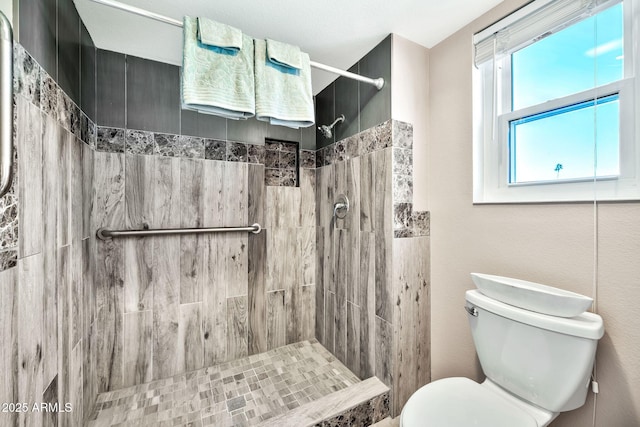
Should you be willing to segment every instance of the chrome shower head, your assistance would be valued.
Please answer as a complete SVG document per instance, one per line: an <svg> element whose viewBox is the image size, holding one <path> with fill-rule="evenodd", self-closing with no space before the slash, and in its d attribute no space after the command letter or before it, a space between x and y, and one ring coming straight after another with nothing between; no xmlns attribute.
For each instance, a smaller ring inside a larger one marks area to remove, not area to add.
<svg viewBox="0 0 640 427"><path fill-rule="evenodd" d="M332 130L337 123L342 122L345 120L345 116L341 115L340 117L336 118L334 122L330 125L322 125L318 127L318 130L322 133L325 138L329 138L333 137Z"/></svg>
<svg viewBox="0 0 640 427"><path fill-rule="evenodd" d="M318 128L325 138L331 138L332 136L332 129L330 126L326 125L321 125L323 126L319 126Z"/></svg>

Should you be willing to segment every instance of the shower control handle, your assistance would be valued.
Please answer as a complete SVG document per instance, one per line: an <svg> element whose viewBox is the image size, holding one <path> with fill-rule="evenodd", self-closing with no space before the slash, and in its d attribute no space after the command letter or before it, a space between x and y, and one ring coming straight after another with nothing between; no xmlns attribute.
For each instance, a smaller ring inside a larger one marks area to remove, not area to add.
<svg viewBox="0 0 640 427"><path fill-rule="evenodd" d="M345 218L349 210L349 201L346 195L340 194L337 198L336 202L334 204L333 214L334 218L343 219Z"/></svg>

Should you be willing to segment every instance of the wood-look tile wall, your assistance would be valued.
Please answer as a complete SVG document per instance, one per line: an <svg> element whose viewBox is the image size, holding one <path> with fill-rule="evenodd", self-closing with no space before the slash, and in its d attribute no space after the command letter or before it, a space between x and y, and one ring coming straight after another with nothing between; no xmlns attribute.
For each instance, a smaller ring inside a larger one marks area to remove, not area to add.
<svg viewBox="0 0 640 427"><path fill-rule="evenodd" d="M90 209L84 196L92 187L93 152L90 146L90 121L55 82L20 45L15 44L15 91L14 138L17 155L17 171L14 182L20 228L15 266L0 272L0 335L4 342L0 354L0 402L28 404L26 410L0 412L0 425L44 425L81 426L97 395L97 378L95 374L95 315L93 301L90 250L93 241L84 212ZM56 411L34 410L33 405L41 409L41 403L57 404Z"/></svg>
<svg viewBox="0 0 640 427"><path fill-rule="evenodd" d="M315 170L300 170L300 187L265 187L264 165L221 161L123 153L95 152L95 182L93 198L92 228L151 228L237 226L259 223L264 227L260 234L235 233L186 236L164 236L98 241L95 247L98 351L97 368L100 392L171 376L314 337L315 311Z"/></svg>
<svg viewBox="0 0 640 427"><path fill-rule="evenodd" d="M412 125L395 121L388 121L317 151L316 177L317 259L316 282L316 338L362 379L375 375L391 388L392 414L397 415L410 395L430 380L429 331L429 212L414 212L412 206ZM333 207L336 196L345 193L351 204L345 220L333 218Z"/></svg>

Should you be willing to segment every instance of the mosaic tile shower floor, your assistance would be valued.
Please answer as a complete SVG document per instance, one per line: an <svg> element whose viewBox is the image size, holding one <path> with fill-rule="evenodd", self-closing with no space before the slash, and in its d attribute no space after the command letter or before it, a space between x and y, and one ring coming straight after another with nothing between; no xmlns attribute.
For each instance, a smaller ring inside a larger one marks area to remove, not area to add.
<svg viewBox="0 0 640 427"><path fill-rule="evenodd" d="M361 381L322 346L315 339L289 345L263 353L165 379L100 394L89 422L89 427L116 426L253 426L302 405Z"/></svg>

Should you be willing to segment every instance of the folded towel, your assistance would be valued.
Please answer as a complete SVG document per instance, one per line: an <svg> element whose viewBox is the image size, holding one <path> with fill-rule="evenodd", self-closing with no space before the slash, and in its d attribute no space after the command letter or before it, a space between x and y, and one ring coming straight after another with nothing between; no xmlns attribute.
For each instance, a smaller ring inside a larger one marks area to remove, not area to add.
<svg viewBox="0 0 640 427"><path fill-rule="evenodd" d="M184 16L184 41L182 79L181 87L183 108L233 119L246 119L255 115L254 59L253 39L242 34L242 47L236 56L217 53L211 50L199 47L197 35L197 23L195 18Z"/></svg>
<svg viewBox="0 0 640 427"><path fill-rule="evenodd" d="M298 70L302 68L300 49L296 46L268 39L266 40L267 58L273 63L282 67Z"/></svg>
<svg viewBox="0 0 640 427"><path fill-rule="evenodd" d="M296 128L312 126L314 122L314 110L312 93L310 63L309 55L305 53L300 53L301 68L297 74L286 73L274 68L267 57L265 40L254 40L255 50L256 116L258 120L267 121L272 124Z"/></svg>
<svg viewBox="0 0 640 427"><path fill-rule="evenodd" d="M207 47L219 53L223 53L235 56L242 47L243 41L243 35L240 30L228 25L219 23L215 21L201 17L197 17L198 33L198 39L204 47Z"/></svg>

